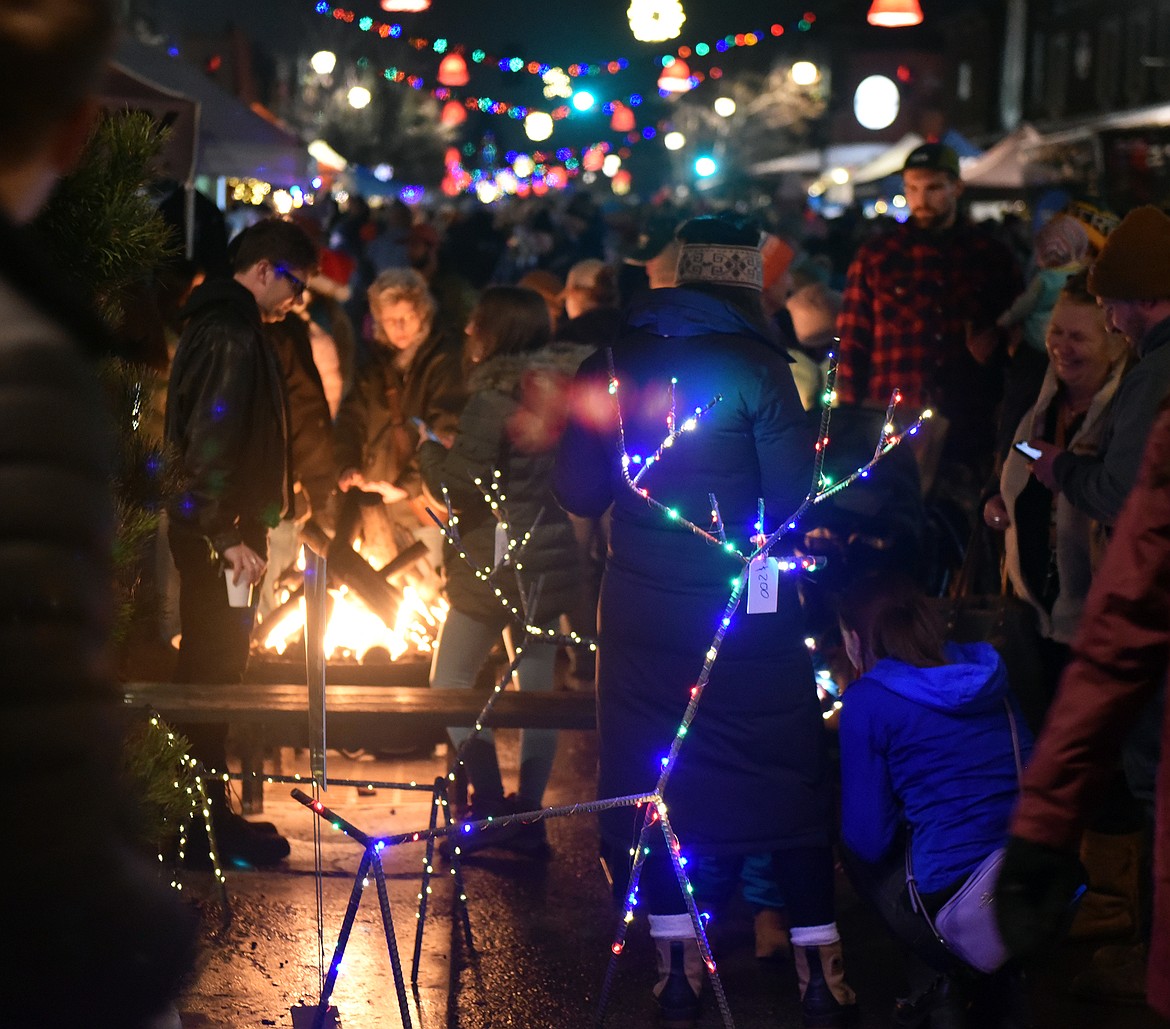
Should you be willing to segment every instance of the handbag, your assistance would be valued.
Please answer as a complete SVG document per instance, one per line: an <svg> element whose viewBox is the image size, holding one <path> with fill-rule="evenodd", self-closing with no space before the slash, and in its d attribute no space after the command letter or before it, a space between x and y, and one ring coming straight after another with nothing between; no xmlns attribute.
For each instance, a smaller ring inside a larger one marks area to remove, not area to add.
<svg viewBox="0 0 1170 1029"><path fill-rule="evenodd" d="M906 849L907 886L914 909L921 913L934 934L944 946L966 964L981 972L989 974L999 969L1007 960L1008 952L1000 934L996 918L995 891L1005 852L1003 847L996 849L983 860L954 895L945 902L932 919L921 899L913 873L909 843ZM1010 724L1018 781L1022 779L1022 767L1016 721L1009 702L1005 698L1004 702Z"/></svg>

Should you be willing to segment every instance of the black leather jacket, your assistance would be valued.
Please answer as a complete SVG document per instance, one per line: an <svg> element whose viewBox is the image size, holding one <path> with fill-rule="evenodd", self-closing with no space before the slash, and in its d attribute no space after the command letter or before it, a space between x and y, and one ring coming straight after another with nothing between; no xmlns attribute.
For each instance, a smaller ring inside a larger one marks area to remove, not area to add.
<svg viewBox="0 0 1170 1029"><path fill-rule="evenodd" d="M276 355L264 337L259 309L249 290L231 279L210 281L196 289L184 313L188 319L172 365L167 400L165 438L177 454L185 478L183 490L167 504L171 531L204 536L218 554L241 541L265 554L267 530L277 524L288 506L287 400L281 371Z"/></svg>

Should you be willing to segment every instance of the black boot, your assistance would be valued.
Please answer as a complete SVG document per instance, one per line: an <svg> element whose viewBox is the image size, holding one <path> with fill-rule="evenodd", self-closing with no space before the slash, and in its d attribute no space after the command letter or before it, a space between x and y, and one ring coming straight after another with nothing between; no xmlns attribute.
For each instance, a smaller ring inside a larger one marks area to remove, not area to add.
<svg viewBox="0 0 1170 1029"><path fill-rule="evenodd" d="M658 977L654 992L658 999L661 1029L694 1029L699 1013L699 999L704 973L704 966L698 943L695 939L660 938L655 940Z"/></svg>
<svg viewBox="0 0 1170 1029"><path fill-rule="evenodd" d="M808 1029L835 1029L853 1024L857 1020L858 1012L855 993L844 980L843 963L840 942L818 946L794 946L793 952L800 988L804 1026Z"/></svg>

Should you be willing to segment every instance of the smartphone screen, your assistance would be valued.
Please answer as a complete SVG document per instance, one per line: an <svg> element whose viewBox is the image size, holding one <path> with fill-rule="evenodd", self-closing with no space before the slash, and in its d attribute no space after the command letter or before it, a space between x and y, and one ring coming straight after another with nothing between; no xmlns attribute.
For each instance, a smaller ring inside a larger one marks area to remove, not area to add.
<svg viewBox="0 0 1170 1029"><path fill-rule="evenodd" d="M1029 445L1026 441L1019 441L1014 444L1014 448L1023 455L1030 460L1035 460L1041 456L1041 451L1038 449Z"/></svg>

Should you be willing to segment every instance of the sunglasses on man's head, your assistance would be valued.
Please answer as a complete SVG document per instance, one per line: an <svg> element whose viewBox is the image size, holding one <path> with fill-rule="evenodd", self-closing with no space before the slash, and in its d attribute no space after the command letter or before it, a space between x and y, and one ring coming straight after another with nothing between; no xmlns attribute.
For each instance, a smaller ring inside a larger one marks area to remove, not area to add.
<svg viewBox="0 0 1170 1029"><path fill-rule="evenodd" d="M307 283L292 273L282 265L278 265L273 266L276 274L290 283L294 291L294 297L299 300L303 295L307 288Z"/></svg>

